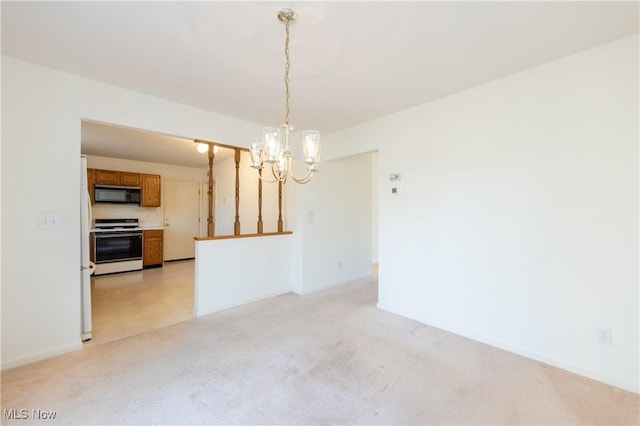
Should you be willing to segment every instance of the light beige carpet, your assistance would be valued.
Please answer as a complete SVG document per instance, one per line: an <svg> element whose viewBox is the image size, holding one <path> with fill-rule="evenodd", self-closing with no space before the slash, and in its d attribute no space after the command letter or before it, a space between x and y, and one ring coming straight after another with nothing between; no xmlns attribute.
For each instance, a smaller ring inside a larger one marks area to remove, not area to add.
<svg viewBox="0 0 640 426"><path fill-rule="evenodd" d="M376 309L376 282L355 283L304 297L289 294L114 342L91 346L85 350L2 373L2 409L55 410L57 424L524 424L640 424L639 396ZM2 420L7 424L47 424L31 418L26 420Z"/></svg>

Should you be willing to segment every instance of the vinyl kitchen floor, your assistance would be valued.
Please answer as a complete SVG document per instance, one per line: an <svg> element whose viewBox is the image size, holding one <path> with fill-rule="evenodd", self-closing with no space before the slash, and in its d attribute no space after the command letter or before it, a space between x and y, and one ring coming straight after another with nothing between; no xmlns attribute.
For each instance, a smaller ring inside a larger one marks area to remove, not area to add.
<svg viewBox="0 0 640 426"><path fill-rule="evenodd" d="M194 305L194 259L165 263L163 267L132 272L92 277L92 339L84 345L93 345L120 339L191 319Z"/></svg>

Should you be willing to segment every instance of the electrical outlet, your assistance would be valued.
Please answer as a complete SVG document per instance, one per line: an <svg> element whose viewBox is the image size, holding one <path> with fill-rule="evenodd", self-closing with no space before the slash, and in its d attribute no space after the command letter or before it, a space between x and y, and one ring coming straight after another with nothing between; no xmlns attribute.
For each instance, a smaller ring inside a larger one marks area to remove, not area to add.
<svg viewBox="0 0 640 426"><path fill-rule="evenodd" d="M612 346L612 331L611 329L603 328L598 328L597 330L596 341L601 344Z"/></svg>

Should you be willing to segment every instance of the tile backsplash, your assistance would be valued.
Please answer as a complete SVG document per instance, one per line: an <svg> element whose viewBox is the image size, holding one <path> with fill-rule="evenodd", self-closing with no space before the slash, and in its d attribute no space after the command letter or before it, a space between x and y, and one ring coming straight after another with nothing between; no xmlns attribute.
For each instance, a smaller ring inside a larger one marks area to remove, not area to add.
<svg viewBox="0 0 640 426"><path fill-rule="evenodd" d="M93 219L137 218L139 220L142 227L156 227L161 226L163 220L163 210L161 207L155 208L145 207L141 207L134 205L104 204L96 204L92 206L92 215Z"/></svg>

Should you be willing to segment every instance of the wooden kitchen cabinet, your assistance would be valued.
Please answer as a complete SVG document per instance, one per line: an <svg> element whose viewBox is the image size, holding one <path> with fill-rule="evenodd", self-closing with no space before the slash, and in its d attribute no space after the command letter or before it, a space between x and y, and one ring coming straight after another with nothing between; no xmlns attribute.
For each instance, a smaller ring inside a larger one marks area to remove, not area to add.
<svg viewBox="0 0 640 426"><path fill-rule="evenodd" d="M94 232L90 232L89 237L89 242L90 255L89 259L91 262L95 262L95 234Z"/></svg>
<svg viewBox="0 0 640 426"><path fill-rule="evenodd" d="M161 199L161 186L160 175L141 174L141 200L140 205L144 207L159 207Z"/></svg>
<svg viewBox="0 0 640 426"><path fill-rule="evenodd" d="M115 185L119 185L120 176L120 172L118 171L96 169L94 170L95 182L96 184Z"/></svg>
<svg viewBox="0 0 640 426"><path fill-rule="evenodd" d="M107 170L96 169L92 169L94 174L94 183L98 184L109 185L132 186L140 186L141 182L141 177L140 173L135 173L131 172Z"/></svg>
<svg viewBox="0 0 640 426"><path fill-rule="evenodd" d="M141 184L141 173L124 172L120 172L119 181L119 185L126 186L130 186L139 187Z"/></svg>
<svg viewBox="0 0 640 426"><path fill-rule="evenodd" d="M92 205L95 204L94 197L95 174L95 169L88 168L87 171L87 187L89 195L89 198Z"/></svg>
<svg viewBox="0 0 640 426"><path fill-rule="evenodd" d="M163 230L144 230L143 235L143 267L145 268L159 266L163 266Z"/></svg>

